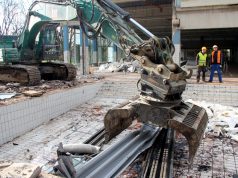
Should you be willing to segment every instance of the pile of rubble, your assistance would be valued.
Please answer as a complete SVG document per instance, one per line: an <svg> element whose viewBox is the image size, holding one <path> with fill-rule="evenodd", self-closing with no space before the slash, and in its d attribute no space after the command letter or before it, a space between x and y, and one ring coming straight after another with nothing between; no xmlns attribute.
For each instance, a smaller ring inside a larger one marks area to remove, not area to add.
<svg viewBox="0 0 238 178"><path fill-rule="evenodd" d="M136 72L140 72L141 70L141 69L140 65L138 61L134 61L130 62L115 62L111 63L101 64L98 70L100 72L133 72L131 73Z"/></svg>
<svg viewBox="0 0 238 178"><path fill-rule="evenodd" d="M43 173L40 166L34 164L26 163L13 163L9 161L3 161L1 162L0 163L0 177L5 178L18 178L16 177L23 178L57 178L58 176L51 175L46 173Z"/></svg>
<svg viewBox="0 0 238 178"><path fill-rule="evenodd" d="M222 136L227 138L231 138L233 140L238 142L238 109L237 107L225 106L218 104L214 104L203 101L202 102L198 101L189 100L187 101L197 105L198 105L206 109L206 111L208 115L209 120L205 134L209 136L213 136L217 137Z"/></svg>
<svg viewBox="0 0 238 178"><path fill-rule="evenodd" d="M39 85L32 86L28 86L22 85L19 83L15 83L13 82L5 84L6 83L0 83L0 105L6 105L14 103L25 99L29 97L37 97L42 95L45 93L54 92L54 91L67 89L78 86L83 85L86 83L92 83L96 81L100 80L104 78L103 76L95 75L87 75L83 76L77 76L76 80L71 81L55 80L47 81L42 79Z"/></svg>
<svg viewBox="0 0 238 178"><path fill-rule="evenodd" d="M174 150L174 177L237 177L237 171L236 167L237 163L236 158L238 146L238 108L236 107L226 106L218 104L215 104L203 101L194 101L190 99L188 102L198 105L206 109L209 118L207 127L205 133L204 137L202 140L192 165L189 167L188 160L188 148L186 139L180 135L176 135L176 142Z"/></svg>

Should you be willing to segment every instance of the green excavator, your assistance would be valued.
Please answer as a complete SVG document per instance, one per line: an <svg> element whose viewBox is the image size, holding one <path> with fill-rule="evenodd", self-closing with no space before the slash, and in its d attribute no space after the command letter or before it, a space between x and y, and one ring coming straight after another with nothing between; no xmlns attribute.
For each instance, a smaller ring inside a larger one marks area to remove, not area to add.
<svg viewBox="0 0 238 178"><path fill-rule="evenodd" d="M15 48L2 48L2 56L3 60L0 66L0 82L17 82L26 85L35 85L39 84L41 79L52 80L56 79L59 80L73 80L76 76L76 68L74 65L67 63L63 63L62 46L61 34L59 28L62 23L75 18L75 13L66 13L66 9L75 9L68 3L60 3L36 1L30 6L22 32L16 41Z"/></svg>
<svg viewBox="0 0 238 178"><path fill-rule="evenodd" d="M2 65L0 69L0 76L11 75L10 79L16 78L15 73L21 74L21 79L26 77L25 81L29 83L35 83L34 80L37 80L43 76L55 75L64 79L73 79L75 72L70 73L74 67L64 64L42 62L41 40L36 43L36 36L40 39L43 27L53 26L62 22L75 21L88 38L96 38L99 34L112 42L120 48L128 55L135 60L139 61L142 69L140 80L138 82L138 88L140 92L140 96L137 100L133 101L122 107L109 110L104 118L105 136L106 140L110 140L130 125L135 118L143 123L150 124L165 128L171 128L184 135L188 141L189 147L189 161L192 162L204 133L208 121L208 117L205 109L193 104L183 101L181 96L186 87L186 79L190 78L193 73L189 70L185 70L173 62L172 56L174 52L174 45L168 37L158 38L130 17L130 14L109 0L73 0L62 3L57 2L39 1L34 2L29 11L25 27L21 36L17 44L18 56L17 60L13 61L5 59L9 64ZM147 36L147 40L143 40L134 30L138 30Z"/></svg>

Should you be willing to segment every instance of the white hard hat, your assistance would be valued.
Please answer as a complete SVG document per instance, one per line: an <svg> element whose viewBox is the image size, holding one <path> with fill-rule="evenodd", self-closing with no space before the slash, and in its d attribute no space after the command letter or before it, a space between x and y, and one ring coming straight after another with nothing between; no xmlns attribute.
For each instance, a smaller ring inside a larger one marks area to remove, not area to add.
<svg viewBox="0 0 238 178"><path fill-rule="evenodd" d="M218 48L218 46L217 45L213 45L213 48Z"/></svg>

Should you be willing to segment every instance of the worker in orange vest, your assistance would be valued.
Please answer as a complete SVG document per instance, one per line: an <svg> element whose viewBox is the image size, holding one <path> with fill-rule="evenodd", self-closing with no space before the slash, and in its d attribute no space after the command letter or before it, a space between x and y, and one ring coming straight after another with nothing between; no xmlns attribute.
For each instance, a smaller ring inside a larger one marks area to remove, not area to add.
<svg viewBox="0 0 238 178"><path fill-rule="evenodd" d="M222 83L222 78L221 67L220 67L222 63L222 54L220 50L218 50L218 46L216 44L215 46L214 44L213 49L211 56L211 71L210 78L209 82L212 82L213 80L213 78L215 70L217 71L219 79L219 82Z"/></svg>
<svg viewBox="0 0 238 178"><path fill-rule="evenodd" d="M200 79L200 74L202 71L202 79L205 83L205 74L207 66L208 61L207 60L208 56L206 52L207 48L206 47L202 47L200 52L198 53L196 57L197 67L197 83L199 83Z"/></svg>

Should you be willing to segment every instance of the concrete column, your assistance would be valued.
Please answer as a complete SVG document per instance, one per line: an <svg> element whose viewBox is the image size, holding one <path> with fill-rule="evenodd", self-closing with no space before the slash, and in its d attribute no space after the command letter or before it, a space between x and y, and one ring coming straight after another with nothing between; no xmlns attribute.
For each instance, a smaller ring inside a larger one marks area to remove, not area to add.
<svg viewBox="0 0 238 178"><path fill-rule="evenodd" d="M176 7L181 7L181 0L174 0L176 1L175 4Z"/></svg>
<svg viewBox="0 0 238 178"><path fill-rule="evenodd" d="M238 47L236 47L235 50L235 54L232 62L235 62L233 63L238 64Z"/></svg>
<svg viewBox="0 0 238 178"><path fill-rule="evenodd" d="M113 46L113 59L114 61L118 61L117 54L117 47L114 43Z"/></svg>
<svg viewBox="0 0 238 178"><path fill-rule="evenodd" d="M97 52L97 39L94 39L93 42L92 49L93 47L93 51L92 60L93 58L92 63L96 64L94 63L98 63Z"/></svg>
<svg viewBox="0 0 238 178"><path fill-rule="evenodd" d="M75 34L76 38L75 40L77 48L76 53L77 51L76 59L76 63L79 68L80 64L81 54L81 49L82 48L78 49L78 47L81 47L81 37L80 34L81 34L79 29L74 30L76 31L76 36ZM80 51L78 51L79 49Z"/></svg>
<svg viewBox="0 0 238 178"><path fill-rule="evenodd" d="M85 47L84 51L85 49L84 55L85 53L85 59L84 57L85 61L84 72L86 75L89 74L90 71L89 66L89 59L90 61L89 57L90 59L89 52L89 40L85 34L84 33L85 37Z"/></svg>
<svg viewBox="0 0 238 178"><path fill-rule="evenodd" d="M85 36L82 31L81 29L80 31L80 74L83 75L84 75L84 57L85 59L84 50L85 46L84 41Z"/></svg>
<svg viewBox="0 0 238 178"><path fill-rule="evenodd" d="M81 75L85 75L89 74L89 58L88 43L88 39L85 34L84 34L82 30L80 32L80 45L81 43L80 50L80 71Z"/></svg>
<svg viewBox="0 0 238 178"><path fill-rule="evenodd" d="M76 58L77 60L77 41L76 43L77 38L76 33L76 29L74 29L74 63L76 66L77 62Z"/></svg>
<svg viewBox="0 0 238 178"><path fill-rule="evenodd" d="M69 32L68 27L69 26L65 25L63 27L63 35L64 41L63 39L64 53L64 62L67 63L69 62L67 61L70 61L69 57L70 59L69 45L68 41L69 43Z"/></svg>
<svg viewBox="0 0 238 178"><path fill-rule="evenodd" d="M180 7L181 5L181 0L173 0L172 7L173 5L172 10L173 10L172 19L172 40L175 47L175 52L173 56L173 58L174 62L178 64L179 65L180 65L181 51L181 35L180 24L179 19L177 19L176 11L176 7Z"/></svg>
<svg viewBox="0 0 238 178"><path fill-rule="evenodd" d="M113 53L113 47L111 46L110 45L107 49L107 57L108 57L107 61L110 62L115 62L115 60L113 55L114 51Z"/></svg>
<svg viewBox="0 0 238 178"><path fill-rule="evenodd" d="M101 41L101 37L98 37L97 43L98 49L98 61L97 59L98 62L98 66L102 61L102 50Z"/></svg>
<svg viewBox="0 0 238 178"><path fill-rule="evenodd" d="M181 51L181 30L179 29L177 29L173 35L172 38L172 40L174 44L175 48L175 52L173 56L173 59L176 64L180 65Z"/></svg>

